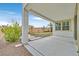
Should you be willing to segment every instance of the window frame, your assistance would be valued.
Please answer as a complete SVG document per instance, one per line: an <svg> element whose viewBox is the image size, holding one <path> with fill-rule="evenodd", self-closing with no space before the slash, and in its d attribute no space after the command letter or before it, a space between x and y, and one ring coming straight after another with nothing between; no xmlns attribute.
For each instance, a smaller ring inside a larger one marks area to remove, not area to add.
<svg viewBox="0 0 79 59"><path fill-rule="evenodd" d="M61 30L61 22L56 22L55 25L55 29L56 31Z"/></svg>
<svg viewBox="0 0 79 59"><path fill-rule="evenodd" d="M55 23L55 31L70 31L71 30L70 27L71 27L71 19L61 20L61 21L56 21L56 23ZM61 25L60 25L60 29L57 29L59 26L57 27L56 23L60 23ZM63 29L63 27L66 29ZM65 22L65 24L63 24ZM67 24L66 22L68 22ZM63 25L65 25L63 26ZM56 27L57 27L57 28ZM68 29L67 29L68 28Z"/></svg>
<svg viewBox="0 0 79 59"><path fill-rule="evenodd" d="M65 31L69 31L70 29L70 20L65 20L67 21L63 21L62 24L62 30Z"/></svg>

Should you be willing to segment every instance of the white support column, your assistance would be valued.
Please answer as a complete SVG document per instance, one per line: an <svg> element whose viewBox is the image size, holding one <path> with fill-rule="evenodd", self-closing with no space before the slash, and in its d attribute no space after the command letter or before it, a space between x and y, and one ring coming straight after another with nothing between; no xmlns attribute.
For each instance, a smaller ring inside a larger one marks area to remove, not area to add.
<svg viewBox="0 0 79 59"><path fill-rule="evenodd" d="M23 14L22 18L23 16L22 23L22 39L21 41L23 44L27 44L28 42L28 11L25 10L23 6Z"/></svg>

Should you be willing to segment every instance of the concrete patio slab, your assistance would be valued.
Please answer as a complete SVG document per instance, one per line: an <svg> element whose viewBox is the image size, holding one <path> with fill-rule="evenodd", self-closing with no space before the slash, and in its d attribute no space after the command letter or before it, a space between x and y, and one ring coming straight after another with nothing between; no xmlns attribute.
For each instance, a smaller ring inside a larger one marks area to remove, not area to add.
<svg viewBox="0 0 79 59"><path fill-rule="evenodd" d="M51 37L46 37L38 40L32 41L29 42L29 46L33 48L31 49L35 49L40 55L41 52L41 55L50 56L77 56L77 50L75 42L76 41L72 38L68 38L55 36L49 36ZM34 52L30 50L31 54L32 53ZM34 53L34 55L35 55L35 54Z"/></svg>

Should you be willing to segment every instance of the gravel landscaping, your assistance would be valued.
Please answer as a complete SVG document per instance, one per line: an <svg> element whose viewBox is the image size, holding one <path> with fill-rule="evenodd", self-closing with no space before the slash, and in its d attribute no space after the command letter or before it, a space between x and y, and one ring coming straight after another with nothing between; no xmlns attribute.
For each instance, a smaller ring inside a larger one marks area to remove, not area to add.
<svg viewBox="0 0 79 59"><path fill-rule="evenodd" d="M26 48L22 46L16 47L15 46L15 45L20 44L22 44L20 42L14 43L7 43L4 38L3 35L4 34L0 32L0 56L32 56L31 52L30 54L29 52Z"/></svg>

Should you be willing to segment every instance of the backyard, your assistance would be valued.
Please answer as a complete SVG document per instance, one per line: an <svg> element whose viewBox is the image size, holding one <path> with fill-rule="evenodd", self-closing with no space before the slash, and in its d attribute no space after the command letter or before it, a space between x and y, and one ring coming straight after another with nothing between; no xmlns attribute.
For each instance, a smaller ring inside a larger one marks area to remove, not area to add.
<svg viewBox="0 0 79 59"><path fill-rule="evenodd" d="M36 37L45 37L53 35L52 34L52 32L33 32L29 34Z"/></svg>

